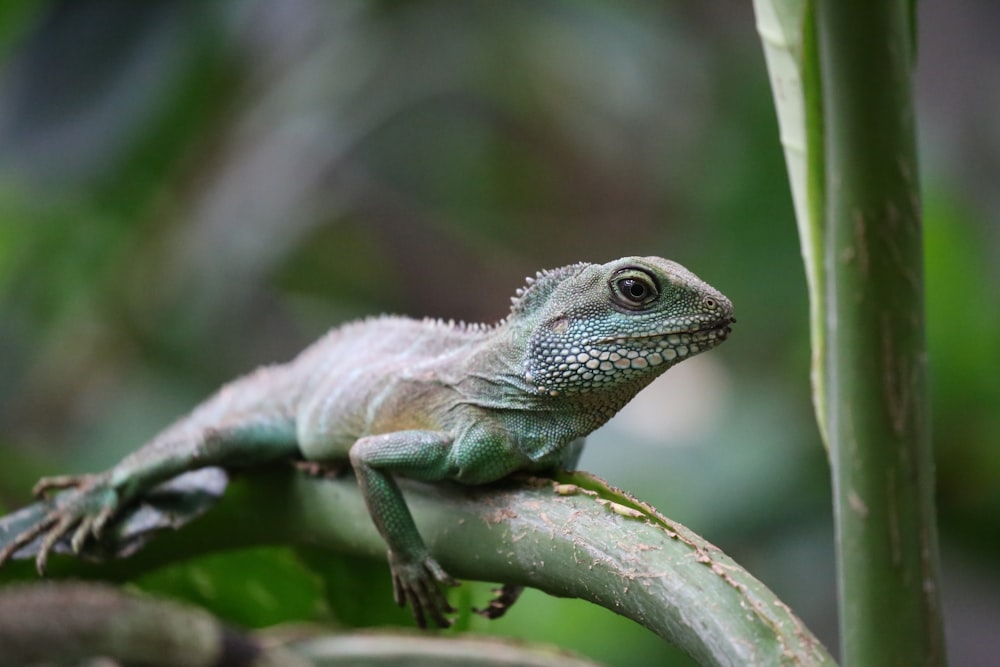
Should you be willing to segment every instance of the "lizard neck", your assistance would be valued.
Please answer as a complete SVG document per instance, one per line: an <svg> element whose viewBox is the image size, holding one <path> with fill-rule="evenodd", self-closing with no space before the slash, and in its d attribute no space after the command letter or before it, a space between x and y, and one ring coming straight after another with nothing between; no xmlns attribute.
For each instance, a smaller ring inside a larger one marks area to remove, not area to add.
<svg viewBox="0 0 1000 667"><path fill-rule="evenodd" d="M550 431L562 438L572 439L585 436L604 424L660 373L654 372L616 374L613 382L560 384L538 372L538 368L547 362L552 369L559 366L538 357L538 348L532 342L533 329L507 321L486 332L473 353L468 356L460 381L460 390L473 402L488 408L513 413L530 412L532 420L541 420Z"/></svg>

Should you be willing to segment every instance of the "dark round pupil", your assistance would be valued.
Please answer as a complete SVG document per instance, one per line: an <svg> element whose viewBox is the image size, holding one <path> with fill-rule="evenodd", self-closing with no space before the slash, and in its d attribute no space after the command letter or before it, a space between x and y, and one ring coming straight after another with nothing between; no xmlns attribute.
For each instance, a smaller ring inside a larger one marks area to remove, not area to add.
<svg viewBox="0 0 1000 667"><path fill-rule="evenodd" d="M645 285L638 281L630 278L631 279L624 279L621 283L621 287L626 295L636 300L642 300L647 294L647 289Z"/></svg>

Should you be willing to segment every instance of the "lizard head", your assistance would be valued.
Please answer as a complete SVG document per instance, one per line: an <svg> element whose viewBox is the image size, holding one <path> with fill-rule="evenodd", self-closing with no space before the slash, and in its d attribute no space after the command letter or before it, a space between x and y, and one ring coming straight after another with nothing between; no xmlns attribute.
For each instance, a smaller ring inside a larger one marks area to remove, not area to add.
<svg viewBox="0 0 1000 667"><path fill-rule="evenodd" d="M633 394L672 365L716 346L727 338L733 319L733 307L729 299L679 264L657 257L627 257L603 265L578 264L538 274L515 298L511 319L522 318L533 323L525 358L524 378L536 393L554 396L589 394L621 396L621 401L603 401L611 411L620 408Z"/></svg>

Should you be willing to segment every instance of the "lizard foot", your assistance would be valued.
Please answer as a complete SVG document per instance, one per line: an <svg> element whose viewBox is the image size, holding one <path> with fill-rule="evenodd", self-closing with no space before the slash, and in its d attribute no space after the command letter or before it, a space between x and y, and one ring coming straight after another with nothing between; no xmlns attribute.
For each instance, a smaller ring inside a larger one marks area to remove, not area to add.
<svg viewBox="0 0 1000 667"><path fill-rule="evenodd" d="M458 582L454 579L430 556L416 562L404 562L389 551L389 562L392 575L395 601L400 606L410 605L417 625L422 628L426 628L428 615L441 628L451 627L451 622L446 615L456 611L449 603L441 586L457 586Z"/></svg>
<svg viewBox="0 0 1000 667"><path fill-rule="evenodd" d="M336 462L323 462L302 460L292 461L292 465L307 476L325 479L337 479L347 473L350 469L349 465Z"/></svg>
<svg viewBox="0 0 1000 667"><path fill-rule="evenodd" d="M36 554L36 568L40 575L44 575L48 556L60 540L72 531L70 543L74 554L78 554L89 536L97 539L119 505L117 492L109 485L107 474L94 475L64 476L44 478L37 483L33 491L36 496L43 498L53 489L71 489L55 498L53 508L37 523L20 534L0 551L0 567L16 553L39 537L44 536Z"/></svg>
<svg viewBox="0 0 1000 667"><path fill-rule="evenodd" d="M513 604L517 601L524 589L523 585L504 584L502 587L493 591L497 595L488 604L484 609L472 609L475 613L485 618L493 620L502 617Z"/></svg>

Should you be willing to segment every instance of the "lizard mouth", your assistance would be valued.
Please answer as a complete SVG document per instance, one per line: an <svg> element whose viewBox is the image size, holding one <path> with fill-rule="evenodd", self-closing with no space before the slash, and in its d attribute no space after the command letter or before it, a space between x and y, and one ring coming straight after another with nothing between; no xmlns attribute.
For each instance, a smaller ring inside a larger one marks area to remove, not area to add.
<svg viewBox="0 0 1000 667"><path fill-rule="evenodd" d="M622 335L613 335L587 341L582 351L590 368L594 368L609 371L613 368L624 369L640 369L673 364L681 360L712 349L727 339L735 319L728 317L723 319L691 325L687 328ZM577 363L584 362L576 356Z"/></svg>
<svg viewBox="0 0 1000 667"><path fill-rule="evenodd" d="M610 336L593 341L598 344L643 340L652 343L665 343L670 346L674 347L682 345L699 344L713 346L726 340L731 332L736 319L731 316L723 320L694 326L684 329L677 329L664 332L652 332L637 334Z"/></svg>
<svg viewBox="0 0 1000 667"><path fill-rule="evenodd" d="M726 340L732 330L732 325L736 323L735 317L729 317L719 322L713 323L712 326L700 328L691 333L707 333L712 337L716 338L720 342Z"/></svg>
<svg viewBox="0 0 1000 667"><path fill-rule="evenodd" d="M546 363L550 364L548 372L566 378L576 378L578 373L584 381L599 383L613 380L619 371L639 371L660 366L666 369L682 360L711 349L727 339L735 320L732 316L706 321L691 323L687 327L637 333L607 335L583 340L579 343L547 358ZM536 382L529 373L529 381ZM632 377L628 374L621 377Z"/></svg>

